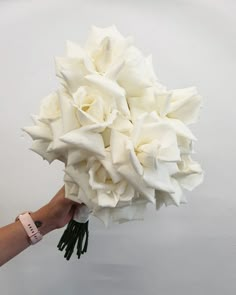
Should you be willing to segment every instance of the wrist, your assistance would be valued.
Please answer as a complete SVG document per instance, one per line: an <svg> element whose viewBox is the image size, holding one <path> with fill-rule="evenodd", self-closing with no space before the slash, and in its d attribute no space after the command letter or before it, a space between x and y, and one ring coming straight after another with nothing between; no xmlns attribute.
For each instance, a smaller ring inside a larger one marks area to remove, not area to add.
<svg viewBox="0 0 236 295"><path fill-rule="evenodd" d="M40 223L39 227L38 227L42 235L45 235L55 229L57 229L56 228L53 222L49 217L48 211L47 209L47 205L43 207L36 211L31 213L31 216L34 221L36 224L36 225Z"/></svg>
<svg viewBox="0 0 236 295"><path fill-rule="evenodd" d="M36 224L40 225L42 224L38 221L34 222L34 221L31 216L31 213L29 212L23 212L16 217L15 222L17 222L23 226L19 228L23 229L24 228L25 233L26 233L29 244L33 245L37 243L41 240L42 240L43 236L39 230Z"/></svg>

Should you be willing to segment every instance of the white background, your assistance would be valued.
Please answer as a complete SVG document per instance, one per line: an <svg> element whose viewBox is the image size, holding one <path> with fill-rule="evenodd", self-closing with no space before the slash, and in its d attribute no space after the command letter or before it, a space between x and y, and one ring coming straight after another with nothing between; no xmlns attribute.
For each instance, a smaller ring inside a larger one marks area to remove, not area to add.
<svg viewBox="0 0 236 295"><path fill-rule="evenodd" d="M31 142L28 136L22 137L21 127L31 125L30 114L38 112L40 100L58 86L55 76L53 56L64 54L65 39L84 43L91 24L103 27L115 24L122 34L134 36L136 44L146 54L152 53L157 74L161 82L169 88L180 88L195 85L204 99L200 122L192 128L199 140L195 146L195 159L199 160L206 173L205 182L192 193L187 193L188 204L179 208L173 207L163 208L157 212L150 207L143 222L134 222L121 225L114 225L106 230L98 220L92 219L90 226L89 253L78 262L75 257L68 263L56 247L63 230L52 232L39 244L28 249L0 269L0 293L8 295L18 294L51 295L77 294L150 295L200 295L233 295L236 291L236 206L235 185L236 181L235 166L236 162L235 119L236 115L235 90L235 68L236 33L235 0L180 0L110 1L102 0L6 1L0 0L0 172L0 226L10 223L19 212L26 210L35 210L46 203L62 185L63 173L61 164L55 162L50 166L37 155L28 150Z"/></svg>

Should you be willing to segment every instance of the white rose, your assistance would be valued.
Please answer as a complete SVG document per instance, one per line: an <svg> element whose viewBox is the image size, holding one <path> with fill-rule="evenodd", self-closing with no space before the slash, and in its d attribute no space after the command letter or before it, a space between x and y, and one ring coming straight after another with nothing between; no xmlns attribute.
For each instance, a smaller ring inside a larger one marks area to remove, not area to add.
<svg viewBox="0 0 236 295"><path fill-rule="evenodd" d="M195 136L192 133L186 125L187 124L195 123L198 117L201 106L201 97L197 93L195 88L190 88L180 89L169 91L163 89L159 89L155 87L145 91L142 97L132 97L128 98L128 102L131 112L132 120L135 121L143 111L151 112L155 111L160 118L164 121L172 125L178 135L192 140L196 140Z"/></svg>
<svg viewBox="0 0 236 295"><path fill-rule="evenodd" d="M163 204L168 205L172 204L177 205L187 202L182 189L183 188L191 191L201 183L203 179L204 174L200 166L197 162L193 161L189 155L182 155L181 160L178 164L178 171L171 177L171 181L174 187L174 192L170 192L158 191L156 194L157 208L160 208Z"/></svg>
<svg viewBox="0 0 236 295"><path fill-rule="evenodd" d="M77 92L78 87L87 85L86 76L91 75L96 75L105 77L112 81L116 81L125 91L127 96L141 95L146 88L152 86L157 80L153 71L151 58L144 57L140 51L135 47L132 44L131 38L124 38L114 26L103 29L93 27L91 31L87 42L84 48L75 43L67 42L67 57L60 58L56 58L56 72L63 86L67 88L72 93Z"/></svg>
<svg viewBox="0 0 236 295"><path fill-rule="evenodd" d="M173 190L172 184L170 180L171 175L177 171L177 166L172 162L178 162L180 159L179 148L178 150L176 135L172 127L165 123L161 123L155 115L146 113L135 122L133 130L130 137L129 137L112 129L111 140L111 151L113 163L116 164L118 172L133 185L138 192L146 197L150 202L155 202L155 190L162 190L172 192ZM164 163L168 161L168 165Z"/></svg>
<svg viewBox="0 0 236 295"><path fill-rule="evenodd" d="M86 204L91 209L91 213L103 220L107 225L110 218L102 209L105 208L111 208L112 211L115 208L121 208L129 206L134 203L146 203L139 196L132 185L118 173L115 166L113 166L111 159L110 151L106 149L106 155L103 159L99 160L94 157L90 157L90 158L81 162L77 165L71 165L66 167L65 171L66 175L65 179L67 192L67 197L75 201ZM122 213L124 218L124 212L120 210ZM127 220L129 219L127 215Z"/></svg>
<svg viewBox="0 0 236 295"><path fill-rule="evenodd" d="M58 94L55 92L46 97L41 101L40 110L39 116L32 116L33 121L36 125L23 128L23 130L31 136L34 141L30 149L35 152L41 156L50 163L55 159L59 159L63 162L65 160L63 156L55 152L49 152L48 150L50 145L53 140L53 132L50 126L51 123L60 119L61 112Z"/></svg>

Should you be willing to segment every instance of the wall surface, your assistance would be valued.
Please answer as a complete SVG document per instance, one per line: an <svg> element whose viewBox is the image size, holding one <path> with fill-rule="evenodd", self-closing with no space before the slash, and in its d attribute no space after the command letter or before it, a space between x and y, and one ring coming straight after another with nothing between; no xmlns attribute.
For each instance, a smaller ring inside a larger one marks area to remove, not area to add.
<svg viewBox="0 0 236 295"><path fill-rule="evenodd" d="M103 0L32 0L0 0L0 160L1 167L0 190L0 226L10 223L18 213L25 210L35 210L48 201L61 186L63 177L62 165L55 163L50 166L34 153L28 150L31 142L28 136L23 136L20 128L31 124L29 114L38 112L40 100L57 87L53 57L64 53L64 46L67 39L83 43L92 24L103 27L114 23L123 35L134 35L136 45L146 54L152 53L156 71L161 82L169 88L178 88L196 85L204 100L200 122L192 127L199 140L195 146L196 153L195 158L201 162L206 174L204 183L192 193L187 193L188 205L164 208L157 212L149 208L144 221L111 226L108 230L96 219L91 219L89 253L78 262L75 257L67 263L55 247L63 230L56 231L45 237L43 242L27 250L0 269L0 292L7 295L24 294L44 295L87 294L139 295L143 294L180 295L234 295L236 290L236 202L235 191L236 135L235 70L236 34L235 1L225 0L144 0L109 1Z"/></svg>

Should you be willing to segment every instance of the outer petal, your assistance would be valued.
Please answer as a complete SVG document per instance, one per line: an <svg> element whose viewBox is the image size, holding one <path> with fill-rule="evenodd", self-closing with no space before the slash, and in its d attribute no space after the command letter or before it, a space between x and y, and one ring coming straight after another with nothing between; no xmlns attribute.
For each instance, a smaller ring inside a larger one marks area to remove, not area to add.
<svg viewBox="0 0 236 295"><path fill-rule="evenodd" d="M78 197L79 188L78 185L74 183L72 178L67 174L64 175L65 191L65 197L76 202L79 202Z"/></svg>
<svg viewBox="0 0 236 295"><path fill-rule="evenodd" d="M55 57L56 74L60 79L61 82L64 87L68 88L71 93L74 93L78 88L80 86L84 85L85 82L84 77L88 74L90 73L90 68L89 70L83 59L73 58L67 58L57 57L56 59Z"/></svg>
<svg viewBox="0 0 236 295"><path fill-rule="evenodd" d="M192 160L190 156L184 156L186 155L182 156L182 160L179 164L178 166L180 171L174 177L178 180L182 187L186 189L191 191L203 181L203 172L200 165L196 162Z"/></svg>
<svg viewBox="0 0 236 295"><path fill-rule="evenodd" d="M153 90L152 88L146 88L143 95L138 97L136 96L131 97L127 97L127 100L130 108L131 116L134 123L138 118L141 115L145 112L149 113L155 110L155 99L154 95Z"/></svg>
<svg viewBox="0 0 236 295"><path fill-rule="evenodd" d="M115 26L114 25L109 27L104 28L100 28L95 26L92 26L92 27L89 34L88 40L87 40L85 48L89 51L92 51L99 46L102 40L104 40L104 38L108 37L114 41L119 42L123 42L125 39L119 32Z"/></svg>
<svg viewBox="0 0 236 295"><path fill-rule="evenodd" d="M64 129L63 125L62 118L60 118L50 122L50 125L53 137L53 141L49 144L47 151L49 152L56 151L62 153L66 150L67 146L64 142L63 142L58 138L64 133Z"/></svg>
<svg viewBox="0 0 236 295"><path fill-rule="evenodd" d="M193 141L189 139L184 137L178 136L177 138L178 144L178 146L182 155L184 154L188 154L193 153Z"/></svg>
<svg viewBox="0 0 236 295"><path fill-rule="evenodd" d="M117 222L121 223L133 220L143 220L144 214L144 210L145 212L147 202L135 202L135 203L128 205L130 206L111 208L102 208L94 211L92 214L98 218L107 226L109 225L111 219L115 222Z"/></svg>
<svg viewBox="0 0 236 295"><path fill-rule="evenodd" d="M89 177L87 172L86 171L86 167L85 163L80 163L77 167L73 166L70 166L66 167L65 172L78 186L79 187L78 200L83 203L87 205L90 209L94 207L93 199L97 202L96 192L92 190L89 184Z"/></svg>
<svg viewBox="0 0 236 295"><path fill-rule="evenodd" d="M182 201L182 190L178 182L173 178L171 179L172 185L172 186L174 189L174 191L173 192L157 191L156 192L156 204L158 210L163 203L166 205L166 206L174 204L173 205L179 206Z"/></svg>
<svg viewBox="0 0 236 295"><path fill-rule="evenodd" d="M196 140L196 138L188 127L181 121L177 119L173 119L169 118L165 117L167 118L163 118L163 121L169 123L173 128L178 136L181 136L186 138L190 140Z"/></svg>
<svg viewBox="0 0 236 295"><path fill-rule="evenodd" d="M105 152L103 140L101 135L96 133L85 131L81 128L80 129L74 130L60 137L60 140L67 144L73 146L71 147L75 147L75 146L84 150L100 156L105 156Z"/></svg>
<svg viewBox="0 0 236 295"><path fill-rule="evenodd" d="M117 222L122 223L133 220L143 220L144 218L144 212L146 208L147 202L145 199L137 199L128 206L121 207L117 208L116 207L113 213L112 211L112 217L113 221Z"/></svg>
<svg viewBox="0 0 236 295"><path fill-rule="evenodd" d="M60 107L58 94L55 92L52 93L44 98L41 102L40 107L40 111L39 118L42 119L56 119L61 116L60 115L61 111Z"/></svg>
<svg viewBox="0 0 236 295"><path fill-rule="evenodd" d="M50 128L46 124L42 124L41 122L41 124L37 126L38 125L34 126L24 127L23 130L24 131L30 135L33 140L41 139L47 141L51 141L52 139L52 134Z"/></svg>
<svg viewBox="0 0 236 295"><path fill-rule="evenodd" d="M42 140L35 140L32 144L31 148L29 149L40 155L43 159L48 161L50 163L56 159L60 158L59 157L59 155L57 153L53 152L47 152L47 149L50 143Z"/></svg>
<svg viewBox="0 0 236 295"><path fill-rule="evenodd" d="M126 91L128 97L137 96L139 96L143 94L144 89L151 86L153 84L148 76L148 69L146 63L146 62L140 51L136 48L132 46L127 50L125 60L125 64L118 76L118 82Z"/></svg>
<svg viewBox="0 0 236 295"><path fill-rule="evenodd" d="M185 123L186 124L190 124L196 122L198 118L201 105L202 101L202 98L198 95L195 87L191 87L189 88L181 89L177 89L172 91L172 97L168 113L168 117L171 118L178 119Z"/></svg>
<svg viewBox="0 0 236 295"><path fill-rule="evenodd" d="M170 180L170 176L168 170L165 166L164 164L159 163L157 169L144 168L144 173L143 178L146 184L147 185L157 190L166 191L170 193L172 193L174 192L174 188Z"/></svg>

